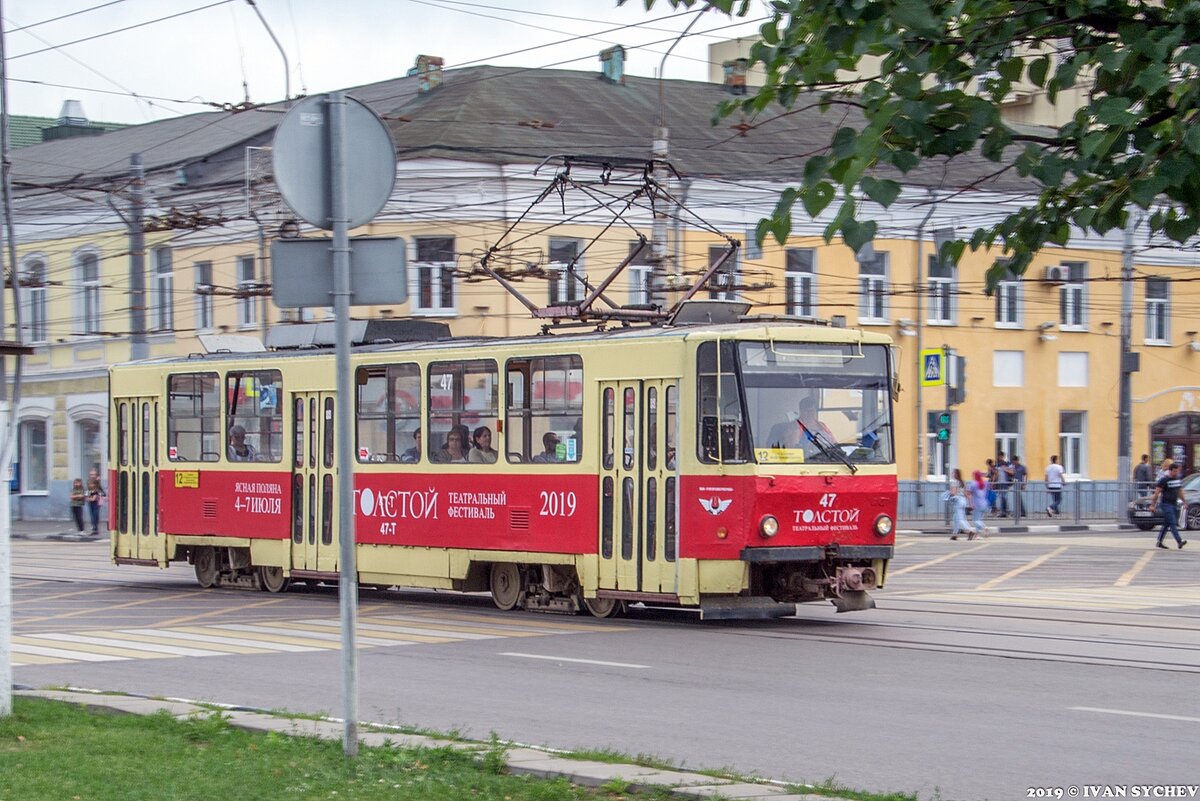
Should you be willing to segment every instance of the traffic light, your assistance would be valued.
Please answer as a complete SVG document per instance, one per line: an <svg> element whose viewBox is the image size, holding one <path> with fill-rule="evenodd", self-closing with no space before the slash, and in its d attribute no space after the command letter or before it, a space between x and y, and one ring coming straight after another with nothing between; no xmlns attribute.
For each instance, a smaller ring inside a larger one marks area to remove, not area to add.
<svg viewBox="0 0 1200 801"><path fill-rule="evenodd" d="M947 406L961 405L966 399L966 358L949 352L947 356Z"/></svg>
<svg viewBox="0 0 1200 801"><path fill-rule="evenodd" d="M938 412L937 420L936 439L939 443L949 443L951 436L951 426L952 416L949 411Z"/></svg>

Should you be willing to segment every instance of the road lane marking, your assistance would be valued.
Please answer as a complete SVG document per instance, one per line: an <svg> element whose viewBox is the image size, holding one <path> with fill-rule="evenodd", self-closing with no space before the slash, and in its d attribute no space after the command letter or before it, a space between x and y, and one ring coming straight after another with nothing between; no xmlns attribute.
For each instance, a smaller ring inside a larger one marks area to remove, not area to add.
<svg viewBox="0 0 1200 801"><path fill-rule="evenodd" d="M30 654L53 657L57 657L72 661L102 662L113 661L123 661L126 657L72 650L68 648L53 648L22 642L20 637L13 637L12 652L19 654Z"/></svg>
<svg viewBox="0 0 1200 801"><path fill-rule="evenodd" d="M1159 713L1139 712L1135 711L1104 708L1096 708L1090 707L1078 706L1068 708L1073 711L1080 711L1125 716L1143 717L1147 718L1200 723L1200 717L1185 716Z"/></svg>
<svg viewBox="0 0 1200 801"><path fill-rule="evenodd" d="M1154 552L1148 551L1127 571L1121 576L1117 580L1114 584L1115 587L1124 587L1128 586L1153 558Z"/></svg>
<svg viewBox="0 0 1200 801"><path fill-rule="evenodd" d="M888 569L888 578L893 577L931 566L936 565L951 559L989 547L990 543L984 543L974 547L944 555L931 560L913 565L897 570Z"/></svg>
<svg viewBox="0 0 1200 801"><path fill-rule="evenodd" d="M92 594L109 591L112 588L106 587L95 587L90 589L59 593L54 595L40 596L36 596L26 599L16 599L13 605L17 605L54 600L82 595Z"/></svg>
<svg viewBox="0 0 1200 801"><path fill-rule="evenodd" d="M162 602L161 597L156 596L140 600L106 606L101 609L93 608L84 609L60 614L25 619L20 622L24 625L62 619L97 613L102 611L107 613L113 610ZM204 595L206 591L197 591L191 593L183 594L173 597L177 601L192 596ZM111 588L98 588L102 590Z"/></svg>
<svg viewBox="0 0 1200 801"><path fill-rule="evenodd" d="M216 616L232 612L275 605L285 602L285 598L277 597L253 603L208 610L203 612L158 622L157 626L174 626L193 622L203 618Z"/></svg>
<svg viewBox="0 0 1200 801"><path fill-rule="evenodd" d="M516 638L545 636L548 632L522 631L518 629L506 630L493 627L468 626L438 621L426 621L416 618L391 617L387 618L371 618L370 623L406 630L414 630L427 631L466 640L485 639L508 637Z"/></svg>
<svg viewBox="0 0 1200 801"><path fill-rule="evenodd" d="M132 658L163 658L173 656L207 656L218 655L219 652L169 645L163 645L145 642L131 642L99 636L91 636L76 634L45 633L37 635L37 639L90 646L100 646L89 650L96 652L105 653Z"/></svg>
<svg viewBox="0 0 1200 801"><path fill-rule="evenodd" d="M26 654L13 653L12 664L15 667L34 665L65 664L75 661L69 659L41 656L25 653Z"/></svg>
<svg viewBox="0 0 1200 801"><path fill-rule="evenodd" d="M1002 583L1023 573L1036 568L1050 559L1063 553L1068 550L1068 546L1061 546L1051 552L1042 555L1027 563L989 581L976 587L976 590L984 591L993 589Z"/></svg>
<svg viewBox="0 0 1200 801"><path fill-rule="evenodd" d="M436 636L426 631L397 628L392 629L387 627L366 623L359 620L357 627L359 631L367 633L370 637L378 639L413 642L430 643L434 644L461 641L461 637ZM337 621L328 621L323 623L316 621L300 621L309 625L322 625L327 629L333 632L340 632L340 626Z"/></svg>
<svg viewBox="0 0 1200 801"><path fill-rule="evenodd" d="M241 641L226 637L193 635L188 633L151 629L131 629L122 631L111 631L103 632L106 637L139 642L151 642L166 645L178 645L182 643L194 642L212 647L219 646L223 654L257 654L279 652L279 648L255 647L246 645Z"/></svg>
<svg viewBox="0 0 1200 801"><path fill-rule="evenodd" d="M204 627L182 627L183 631L200 634L217 633L232 637L240 637L245 639L249 645L258 642L264 643L264 647L272 647L268 644L303 646L310 650L329 650L331 646L328 641L313 637L283 636L246 630L237 624L227 624L222 626ZM286 648L280 650L292 650Z"/></svg>
<svg viewBox="0 0 1200 801"><path fill-rule="evenodd" d="M503 652L499 654L505 656L563 662L635 669L649 669L653 666L638 664L604 661L534 654L515 652Z"/></svg>
<svg viewBox="0 0 1200 801"><path fill-rule="evenodd" d="M459 620L476 623L482 623L497 626L519 626L524 629L546 629L554 631L594 631L599 630L591 624L582 624L560 623L541 621L521 621L517 623L502 621L493 616L475 615L464 613L448 613L430 612L427 616L436 616L440 619Z"/></svg>

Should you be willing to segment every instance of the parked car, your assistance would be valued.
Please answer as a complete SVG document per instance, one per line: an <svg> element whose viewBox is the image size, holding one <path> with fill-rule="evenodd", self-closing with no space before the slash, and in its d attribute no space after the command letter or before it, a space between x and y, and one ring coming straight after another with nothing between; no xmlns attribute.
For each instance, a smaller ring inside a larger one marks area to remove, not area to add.
<svg viewBox="0 0 1200 801"><path fill-rule="evenodd" d="M1200 473L1193 473L1182 480L1179 525L1181 529L1200 530ZM1128 503L1128 521L1145 532L1162 526L1163 518L1159 509L1151 510L1152 493Z"/></svg>

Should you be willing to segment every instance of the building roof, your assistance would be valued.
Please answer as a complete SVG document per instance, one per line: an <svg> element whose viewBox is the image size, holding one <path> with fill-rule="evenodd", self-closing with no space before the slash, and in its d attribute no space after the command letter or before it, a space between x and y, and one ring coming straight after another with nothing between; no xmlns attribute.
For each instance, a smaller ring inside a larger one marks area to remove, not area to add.
<svg viewBox="0 0 1200 801"><path fill-rule="evenodd" d="M9 115L9 144L11 148L19 148L42 143L42 132L46 129L55 127L59 123L56 118L21 115ZM90 122L89 126L102 128L106 131L115 130L129 126L121 123Z"/></svg>
<svg viewBox="0 0 1200 801"><path fill-rule="evenodd" d="M712 123L713 109L731 96L720 84L627 76L623 84L610 83L595 73L566 70L477 66L445 71L441 85L422 95L417 92L419 77L407 76L346 90L349 95L369 105L385 120L395 140L398 159L445 158L494 164L537 163L550 156L562 154L616 158L648 158L659 118L669 129L670 161L684 177L718 176L726 179L794 181L802 176L806 156L827 145L838 127L862 123L843 108L823 114L815 104L796 103L796 110L745 131L738 130L739 116ZM278 103L243 112L208 112L127 127L101 136L35 144L13 153L15 185L98 185L128 177L130 154L141 152L147 173L183 168L188 186L199 187L242 182L244 175L244 149L248 146L267 146L286 106ZM952 170L946 160L926 160L901 180L909 186L1029 191L1034 185L976 154L954 158Z"/></svg>

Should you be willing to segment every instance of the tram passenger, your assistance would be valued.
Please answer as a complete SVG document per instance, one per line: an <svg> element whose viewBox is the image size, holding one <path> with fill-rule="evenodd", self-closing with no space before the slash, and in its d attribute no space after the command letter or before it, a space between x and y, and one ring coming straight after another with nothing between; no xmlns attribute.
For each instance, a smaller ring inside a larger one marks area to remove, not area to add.
<svg viewBox="0 0 1200 801"><path fill-rule="evenodd" d="M468 428L464 425L454 425L447 434L445 445L433 460L439 463L466 463L468 458Z"/></svg>
<svg viewBox="0 0 1200 801"><path fill-rule="evenodd" d="M416 463L420 461L421 441L422 435L419 427L412 432L414 445L406 450L401 454L400 461L403 463Z"/></svg>
<svg viewBox="0 0 1200 801"><path fill-rule="evenodd" d="M532 461L536 463L556 463L560 461L557 454L557 448L560 440L556 433L550 431L543 435L543 443L544 451L534 456Z"/></svg>
<svg viewBox="0 0 1200 801"><path fill-rule="evenodd" d="M498 458L498 452L491 447L492 437L492 431L486 426L479 426L473 431L472 438L473 447L468 456L468 461L472 463L480 463L491 464L496 462Z"/></svg>
<svg viewBox="0 0 1200 801"><path fill-rule="evenodd" d="M245 441L246 431L242 425L234 424L229 430L228 458L232 461L255 461L258 455L254 447Z"/></svg>

